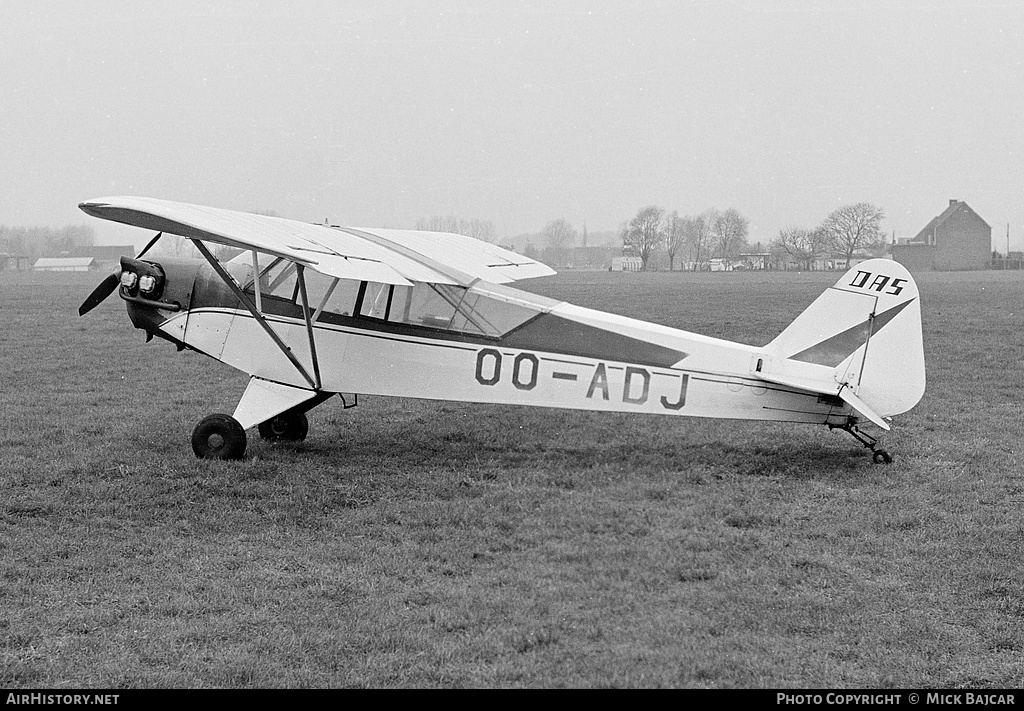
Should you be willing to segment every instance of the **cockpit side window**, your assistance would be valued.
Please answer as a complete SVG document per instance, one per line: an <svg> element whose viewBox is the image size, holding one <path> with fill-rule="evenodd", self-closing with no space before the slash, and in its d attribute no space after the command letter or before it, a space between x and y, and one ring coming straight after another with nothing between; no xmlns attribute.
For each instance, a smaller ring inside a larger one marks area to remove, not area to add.
<svg viewBox="0 0 1024 711"><path fill-rule="evenodd" d="M533 296L525 299L510 296L492 285L485 289L474 289L456 285L417 282L409 286L335 278L306 267L303 274L310 314L315 322L325 314L364 318L418 327L497 338L526 322L544 310L544 305L531 303ZM302 306L297 264L287 259L275 258L265 265L261 264L259 278L260 292L265 304L281 303ZM243 289L250 294L254 294L254 280L250 266Z"/></svg>
<svg viewBox="0 0 1024 711"><path fill-rule="evenodd" d="M259 285L261 296L274 296L287 299L293 299L297 291L296 263L280 258L275 258L267 264L260 264ZM255 293L255 280L250 267L244 289L247 293Z"/></svg>
<svg viewBox="0 0 1024 711"><path fill-rule="evenodd" d="M302 271L311 315L325 312L348 316L354 313L361 282L347 279L341 279L322 274L312 269L307 268ZM259 281L261 296L280 299L300 306L302 304L297 274L297 265L289 260L277 258L265 265L261 264ZM247 269L243 290L250 294L255 292L251 266Z"/></svg>

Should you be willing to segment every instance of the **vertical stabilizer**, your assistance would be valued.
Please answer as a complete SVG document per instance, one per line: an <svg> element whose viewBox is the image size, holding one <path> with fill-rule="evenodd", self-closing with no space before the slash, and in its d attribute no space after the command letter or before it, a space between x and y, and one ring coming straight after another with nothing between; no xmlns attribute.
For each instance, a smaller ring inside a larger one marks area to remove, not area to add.
<svg viewBox="0 0 1024 711"><path fill-rule="evenodd" d="M840 396L870 420L877 422L881 417L899 414L912 408L922 397L926 385L919 294L912 276L900 263L886 259L873 259L854 266L828 289L767 346L758 375L766 380Z"/></svg>

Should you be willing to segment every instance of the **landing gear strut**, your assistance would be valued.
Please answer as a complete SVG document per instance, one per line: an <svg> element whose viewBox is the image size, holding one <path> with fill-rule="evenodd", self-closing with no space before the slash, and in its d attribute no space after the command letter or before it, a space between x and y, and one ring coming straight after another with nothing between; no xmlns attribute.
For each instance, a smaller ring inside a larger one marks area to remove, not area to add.
<svg viewBox="0 0 1024 711"><path fill-rule="evenodd" d="M841 429L847 432L861 443L865 447L872 451L873 462L877 464L890 464L893 460L892 455L885 449L878 447L878 440L875 438L861 431L857 426L855 421L851 419L842 425L828 425L829 429Z"/></svg>

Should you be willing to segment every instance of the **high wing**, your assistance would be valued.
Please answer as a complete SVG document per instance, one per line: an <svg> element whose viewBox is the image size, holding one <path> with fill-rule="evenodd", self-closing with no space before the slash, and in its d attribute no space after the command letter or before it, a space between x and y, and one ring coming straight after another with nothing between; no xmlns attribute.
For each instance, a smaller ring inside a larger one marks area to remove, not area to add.
<svg viewBox="0 0 1024 711"><path fill-rule="evenodd" d="M83 202L78 207L93 216L138 227L286 258L332 277L401 285L423 282L468 286L478 279L499 283L554 274L553 270L541 263L485 242L457 234L386 229L342 227L312 224L281 218L143 197L106 197Z"/></svg>

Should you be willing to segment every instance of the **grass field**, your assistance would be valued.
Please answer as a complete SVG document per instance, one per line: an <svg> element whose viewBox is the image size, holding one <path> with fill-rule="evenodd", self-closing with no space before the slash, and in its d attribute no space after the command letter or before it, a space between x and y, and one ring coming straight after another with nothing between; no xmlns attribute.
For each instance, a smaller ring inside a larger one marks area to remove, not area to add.
<svg viewBox="0 0 1024 711"><path fill-rule="evenodd" d="M878 466L849 435L816 427L632 416L368 398L351 411L332 400L311 413L311 435L302 446L270 445L253 436L243 462L196 461L188 444L193 425L209 412L231 412L247 378L219 363L161 342L145 344L114 297L83 319L75 308L103 275L0 275L0 687L915 687L1017 687L1024 684L1024 581L1021 473L1024 273L920 274L928 377L926 398L881 438L896 462ZM765 344L839 275L817 273L641 274L569 273L525 285L546 295L746 343Z"/></svg>

